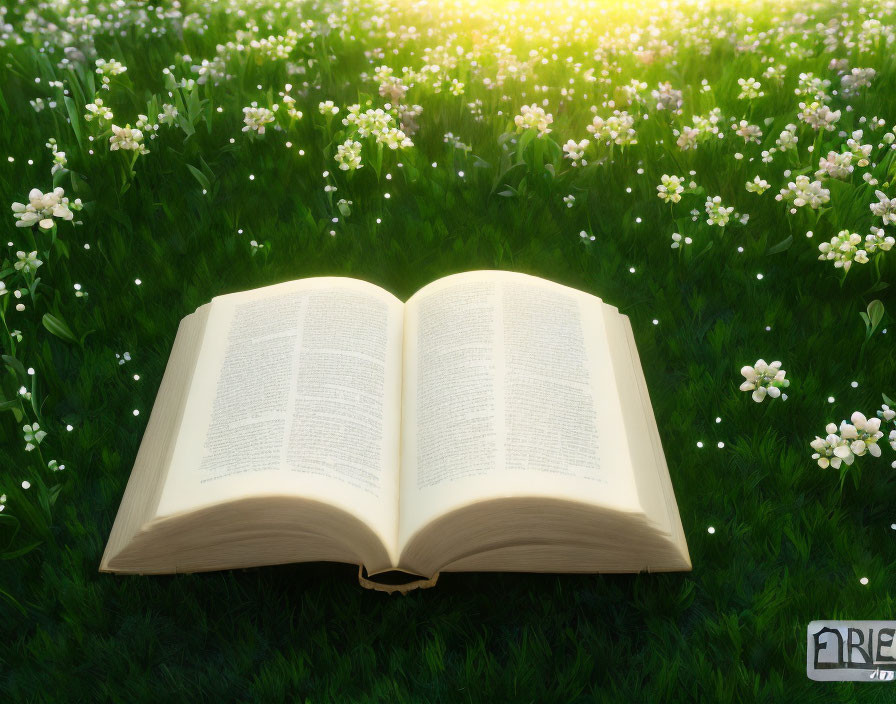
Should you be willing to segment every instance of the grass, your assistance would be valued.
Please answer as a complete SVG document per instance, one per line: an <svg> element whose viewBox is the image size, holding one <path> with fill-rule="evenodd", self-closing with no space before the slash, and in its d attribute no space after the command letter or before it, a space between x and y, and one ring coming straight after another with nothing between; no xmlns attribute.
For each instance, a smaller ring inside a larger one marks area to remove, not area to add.
<svg viewBox="0 0 896 704"><path fill-rule="evenodd" d="M751 54L714 41L709 57L677 45L674 65L661 61L645 66L623 54L618 82L668 80L684 91L685 114L678 118L645 106L636 146L597 149L589 166L571 170L560 158L523 153L522 166L502 175L500 139L521 105L533 101L532 82L488 91L463 63L455 70L468 84L464 97L412 87L408 101L424 106L412 150L387 154L378 175L365 142L365 167L348 177L334 167L339 119L327 126L316 105L327 98L343 107L368 94L379 107L376 85L358 77L380 63L418 66L424 40L399 43L399 53L368 65L363 52L386 44L383 34L351 22L358 38L302 38L292 59L308 65L310 89L294 91L304 118L261 138L242 133L242 108L254 100L272 106L287 79L284 61L233 59L230 81L195 88L199 104L190 109L190 91L175 90L193 123L161 128L130 173L123 152L110 152L95 123L70 126L65 103L36 113L29 104L54 76L69 82L77 116L90 99L91 69L57 70L61 44L40 53L37 38L0 50L0 205L24 200L31 187L50 188L48 137L57 137L72 170L56 177L68 195L85 201L81 227L60 223L57 244L6 219L7 261L20 249L48 250L37 298L20 314L4 295L5 320L24 334L14 356L36 371L35 405L12 406L0 415L0 492L9 495L0 534L7 558L1 564L0 687L10 701L148 701L165 700L310 701L891 701L886 684L819 684L805 678L806 625L820 618L888 618L894 611L894 483L888 461L861 457L844 477L811 461L810 440L857 409L873 416L883 392L896 397L892 312L896 251L843 274L818 258L817 244L843 228L866 234L874 190L856 172L843 183L831 181L829 210L791 213L773 195L788 182L783 169L815 171L818 156L840 148L862 115L888 119L871 143L892 127L896 66L884 45L825 54L813 22ZM180 319L216 295L309 276L344 275L369 280L403 297L442 275L482 267L527 272L594 293L631 317L695 570L687 574L603 576L445 574L434 589L392 598L358 588L352 566L317 564L159 578L120 578L96 572ZM161 68L174 62L179 79L197 62L235 34L236 19L213 7L205 34L187 30L150 41L134 26L123 37L96 32L97 56L121 60L129 69L103 96L123 122L168 97ZM827 64L834 57L878 70L872 86L850 100L835 131L818 136L801 124L799 150L762 165L759 154L798 113L793 91L801 70L838 80ZM588 137L592 86L579 82L575 99L561 99L566 54L583 55L573 42L536 73L554 116L550 140ZM672 130L715 107L763 127L763 145L746 145L725 126L726 138L679 151ZM781 360L792 382L788 399L757 404L739 390L739 368L760 358ZM762 75L764 57L775 56L789 66L782 86L763 80L764 97L740 102L736 78ZM751 218L719 229L690 219L710 194ZM699 188L671 207L655 196L661 175L692 171ZM23 448L21 426L38 414L48 434L39 451L67 465L57 474ZM891 312L869 339L859 315L876 298ZM684 11L660 23L671 42L703 15ZM869 169L885 188L893 177L892 152L882 149ZM77 342L54 336L40 322L46 311L64 321ZM0 384L4 399L13 399L23 378L10 362ZM780 24L766 5L754 9L755 31ZM763 196L747 193L742 185L759 173L773 185ZM352 214L332 224L340 196L352 200ZM810 50L804 58L784 55L791 36ZM480 97L486 119L478 122L464 105ZM675 231L693 236L693 245L669 249ZM819 22L834 16L836 8L822 5L811 11ZM448 131L473 148L469 153L442 140ZM744 17L719 9L744 34ZM304 6L305 16L324 17L326 7ZM323 171L340 190L324 194ZM21 7L6 18L19 27ZM76 299L75 282L90 295ZM845 15L858 22L858 4Z"/></svg>

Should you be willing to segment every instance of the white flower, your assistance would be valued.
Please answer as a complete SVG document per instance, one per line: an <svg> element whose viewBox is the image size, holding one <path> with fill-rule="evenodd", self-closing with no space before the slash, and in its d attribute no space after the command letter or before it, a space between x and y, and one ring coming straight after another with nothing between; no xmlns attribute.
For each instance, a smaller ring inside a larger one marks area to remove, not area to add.
<svg viewBox="0 0 896 704"><path fill-rule="evenodd" d="M683 181L684 183L684 177L663 174L661 177L661 185L657 186L658 195L663 201L667 203L671 202L676 203L681 200L681 194L684 190Z"/></svg>
<svg viewBox="0 0 896 704"><path fill-rule="evenodd" d="M826 157L821 157L819 161L819 169L815 174L816 178L820 178L825 176L833 178L845 179L853 172L854 168L852 164L853 154L850 152L841 153L830 151Z"/></svg>
<svg viewBox="0 0 896 704"><path fill-rule="evenodd" d="M337 152L334 158L339 165L340 169L345 171L354 170L362 168L361 159L361 150L362 146L360 142L349 139L337 146Z"/></svg>
<svg viewBox="0 0 896 704"><path fill-rule="evenodd" d="M148 152L143 143L143 134L139 129L131 128L127 125L124 127L120 127L113 124L111 127L113 133L110 138L110 151L120 150L129 151L136 151L140 154L146 154Z"/></svg>
<svg viewBox="0 0 896 704"><path fill-rule="evenodd" d="M823 129L828 131L832 131L836 122L840 120L841 110L831 111L827 105L815 101L809 104L802 102L798 104L801 110L798 114L798 118L810 126L817 131Z"/></svg>
<svg viewBox="0 0 896 704"><path fill-rule="evenodd" d="M809 205L813 210L830 201L830 191L822 186L821 180L810 181L807 175L798 175L793 183L792 181L776 195L776 200L785 200L792 201L795 208Z"/></svg>
<svg viewBox="0 0 896 704"><path fill-rule="evenodd" d="M534 103L530 105L523 105L519 115L515 116L514 121L518 131L524 131L528 129L535 129L540 137L550 132L549 126L553 121L553 116L545 112L543 108Z"/></svg>
<svg viewBox="0 0 896 704"><path fill-rule="evenodd" d="M671 248L674 249L681 247L682 242L686 245L692 244L692 237L684 237L679 233L672 233L672 241Z"/></svg>
<svg viewBox="0 0 896 704"><path fill-rule="evenodd" d="M859 89L870 85L876 74L875 68L853 68L849 73L841 77L841 86L845 94L849 95L856 93Z"/></svg>
<svg viewBox="0 0 896 704"><path fill-rule="evenodd" d="M795 150L798 142L798 138L796 135L796 125L792 124L788 124L776 140L776 146L782 151Z"/></svg>
<svg viewBox="0 0 896 704"><path fill-rule="evenodd" d="M36 224L42 229L51 229L53 225L53 217L69 221L73 219L73 210L80 210L81 206L80 198L71 203L65 195L63 188L57 187L51 191L43 194L39 189L35 188L29 191L29 204L13 203L11 208L17 221L16 227L29 227Z"/></svg>
<svg viewBox="0 0 896 704"><path fill-rule="evenodd" d="M85 120L89 122L95 118L101 121L111 121L113 118L113 114L111 110L103 105L103 101L99 98L96 98L94 102L84 106L87 112L84 116Z"/></svg>
<svg viewBox="0 0 896 704"><path fill-rule="evenodd" d="M127 71L127 68L123 64L116 60L105 60L100 58L95 61L96 73L103 76L114 76L119 75Z"/></svg>
<svg viewBox="0 0 896 704"><path fill-rule="evenodd" d="M747 79L740 78L737 82L741 89L740 93L738 96L739 99L751 99L764 96L764 92L761 91L761 84L754 78L751 77Z"/></svg>
<svg viewBox="0 0 896 704"><path fill-rule="evenodd" d="M708 217L706 221L708 225L715 225L723 227L728 223L730 216L734 212L734 207L722 207L720 195L713 197L707 197L705 204L706 213Z"/></svg>
<svg viewBox="0 0 896 704"><path fill-rule="evenodd" d="M839 468L841 464L852 465L856 458L868 454L880 458L881 452L878 442L885 434L880 430L881 418L869 418L857 411L851 415L850 422L842 421L839 427L832 422L826 426L827 437L823 438L817 437L810 444L815 451L812 456L822 468L829 466ZM896 438L895 430L891 437Z"/></svg>
<svg viewBox="0 0 896 704"><path fill-rule="evenodd" d="M65 464L59 464L57 460L51 459L48 463L48 468L53 471L61 471L65 469Z"/></svg>
<svg viewBox="0 0 896 704"><path fill-rule="evenodd" d="M877 413L878 417L882 419L883 422L888 422L893 421L896 417L896 410L891 409L887 404L883 404L881 408Z"/></svg>
<svg viewBox="0 0 896 704"><path fill-rule="evenodd" d="M23 431L24 439L26 443L25 450L30 452L32 450L46 437L47 433L41 430L38 423L33 423L35 424L23 426Z"/></svg>
<svg viewBox="0 0 896 704"><path fill-rule="evenodd" d="M759 143L762 133L761 129L756 125L749 124L746 120L740 120L740 122L732 125L732 129L748 143L751 142Z"/></svg>
<svg viewBox="0 0 896 704"><path fill-rule="evenodd" d="M339 107L335 106L334 102L330 100L320 102L318 107L319 111L323 115L336 115L339 111Z"/></svg>
<svg viewBox="0 0 896 704"><path fill-rule="evenodd" d="M865 251L869 254L875 253L878 249L882 251L890 251L896 243L896 237L885 235L883 229L872 226L870 234L865 236L864 247Z"/></svg>
<svg viewBox="0 0 896 704"><path fill-rule="evenodd" d="M874 192L879 202L870 204L870 209L874 215L882 218L884 227L891 224L896 224L896 198L890 199L886 194L878 190Z"/></svg>
<svg viewBox="0 0 896 704"><path fill-rule="evenodd" d="M27 254L23 251L17 251L16 254L18 260L14 264L15 269L25 274L31 273L41 266L43 262L37 258L37 251L33 251ZM17 291L15 295L19 295Z"/></svg>
<svg viewBox="0 0 896 704"><path fill-rule="evenodd" d="M163 123L170 126L174 124L179 113L175 105L171 104L162 104L162 112L158 114L157 118L158 122Z"/></svg>
<svg viewBox="0 0 896 704"><path fill-rule="evenodd" d="M663 110L678 111L681 107L683 103L683 94L681 90L673 89L670 82L658 83L658 89L651 92L651 96L655 102L656 110Z"/></svg>
<svg viewBox="0 0 896 704"><path fill-rule="evenodd" d="M243 132L255 131L260 135L265 134L265 125L274 121L275 117L272 110L262 107L258 107L252 106L243 108L244 122Z"/></svg>
<svg viewBox="0 0 896 704"><path fill-rule="evenodd" d="M394 150L401 148L413 147L413 142L402 130L392 127L374 134L377 143L382 143Z"/></svg>
<svg viewBox="0 0 896 704"><path fill-rule="evenodd" d="M785 378L786 372L782 370L780 361L774 361L768 365L764 360L760 359L752 366L742 366L741 373L746 380L740 386L741 391L752 391L752 399L758 403L763 401L765 397L777 398L782 396L781 389L789 387L790 381Z"/></svg>
<svg viewBox="0 0 896 704"><path fill-rule="evenodd" d="M862 263L868 263L867 250L862 248L863 238L859 235L848 230L842 230L829 241L819 244L818 248L821 253L817 259L824 261L833 261L836 268L842 268L848 272L853 262ZM871 242L876 247L877 243Z"/></svg>
<svg viewBox="0 0 896 704"><path fill-rule="evenodd" d="M567 206L568 208L572 208L574 205L576 200L574 195L571 194L563 197L563 201Z"/></svg>
<svg viewBox="0 0 896 704"><path fill-rule="evenodd" d="M591 141L587 139L583 139L579 142L569 139L562 147L565 157L571 160L573 166L578 166L580 161L582 165L586 165L587 163L584 159L584 153Z"/></svg>
<svg viewBox="0 0 896 704"><path fill-rule="evenodd" d="M623 111L615 110L611 116L605 119L595 114L591 124L585 129L596 137L605 140L607 144L613 143L620 145L637 144L636 133L634 126L634 117Z"/></svg>
<svg viewBox="0 0 896 704"><path fill-rule="evenodd" d="M810 444L814 452L811 457L816 461L821 468L832 467L837 470L843 462L850 466L855 460L847 442L838 435L836 424L830 423L826 428L827 435L823 438L817 436Z"/></svg>
<svg viewBox="0 0 896 704"><path fill-rule="evenodd" d="M745 187L748 192L760 194L764 193L770 186L768 182L758 176L755 176L753 181L746 182Z"/></svg>

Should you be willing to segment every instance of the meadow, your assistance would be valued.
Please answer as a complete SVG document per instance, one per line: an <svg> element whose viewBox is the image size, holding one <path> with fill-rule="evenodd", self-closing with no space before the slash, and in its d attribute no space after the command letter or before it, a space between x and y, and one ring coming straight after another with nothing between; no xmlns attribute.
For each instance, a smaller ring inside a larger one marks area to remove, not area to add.
<svg viewBox="0 0 896 704"><path fill-rule="evenodd" d="M44 0L0 6L0 206L4 212L0 274L0 689L8 701L448 701L893 701L892 684L812 683L805 675L806 625L815 618L889 619L896 609L896 353L896 251L896 9L892 2L602 2L279 0L161 2ZM181 318L217 295L310 276L348 276L369 280L404 298L439 276L471 269L507 269L541 276L597 295L631 318L694 567L690 574L584 575L445 574L434 589L389 597L359 588L351 565L313 564L158 578L103 576L97 570Z"/></svg>

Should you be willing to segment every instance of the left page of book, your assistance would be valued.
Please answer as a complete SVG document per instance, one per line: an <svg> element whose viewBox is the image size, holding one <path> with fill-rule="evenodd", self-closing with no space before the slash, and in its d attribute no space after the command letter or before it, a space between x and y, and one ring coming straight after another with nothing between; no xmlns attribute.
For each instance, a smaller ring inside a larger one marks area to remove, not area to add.
<svg viewBox="0 0 896 704"><path fill-rule="evenodd" d="M213 299L203 342L156 516L165 517L211 505L253 497L299 496L333 505L357 517L371 528L391 554L396 551L402 368L403 302L374 284L348 278L326 277L295 281Z"/></svg>

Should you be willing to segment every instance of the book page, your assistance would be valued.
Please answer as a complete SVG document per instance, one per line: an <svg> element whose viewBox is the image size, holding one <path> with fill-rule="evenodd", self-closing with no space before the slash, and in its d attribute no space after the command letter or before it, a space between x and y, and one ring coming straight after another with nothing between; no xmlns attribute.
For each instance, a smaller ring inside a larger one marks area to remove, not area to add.
<svg viewBox="0 0 896 704"><path fill-rule="evenodd" d="M436 517L476 501L513 496L545 496L604 505L623 510L640 509L604 323L604 304L597 298L573 289L523 274L487 271L462 273L442 279L420 290L406 304L399 546Z"/></svg>
<svg viewBox="0 0 896 704"><path fill-rule="evenodd" d="M296 495L336 505L366 521L392 552L396 543L403 321L403 303L389 293L369 283L347 278L316 278L213 298L205 335L157 515L168 515L228 500L267 495Z"/></svg>

